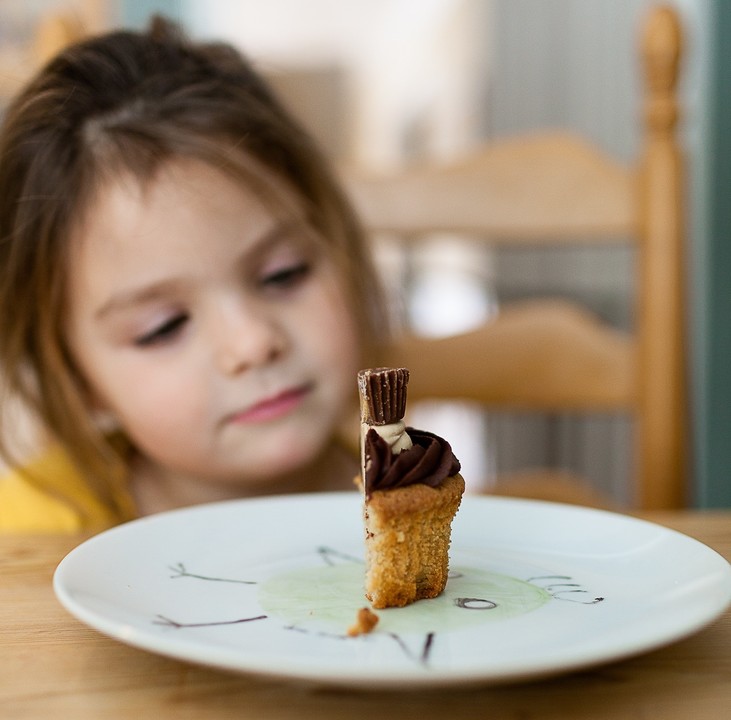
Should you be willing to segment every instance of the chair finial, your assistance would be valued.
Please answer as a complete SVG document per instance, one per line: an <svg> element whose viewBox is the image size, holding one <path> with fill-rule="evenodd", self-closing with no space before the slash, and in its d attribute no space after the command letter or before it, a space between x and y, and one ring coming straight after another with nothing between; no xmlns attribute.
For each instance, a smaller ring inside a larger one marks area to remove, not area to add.
<svg viewBox="0 0 731 720"><path fill-rule="evenodd" d="M679 63L681 53L682 35L681 23L677 11L669 5L661 5L651 11L645 24L642 40L642 52L644 60L646 83L646 99L645 112L648 129L667 133L674 128L678 119L678 105L676 97Z"/></svg>

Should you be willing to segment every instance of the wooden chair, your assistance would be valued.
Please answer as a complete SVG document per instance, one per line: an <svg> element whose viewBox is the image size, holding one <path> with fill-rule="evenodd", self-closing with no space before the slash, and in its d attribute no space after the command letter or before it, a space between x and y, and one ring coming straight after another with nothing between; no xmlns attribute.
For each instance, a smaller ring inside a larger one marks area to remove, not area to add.
<svg viewBox="0 0 731 720"><path fill-rule="evenodd" d="M491 408L549 411L631 412L634 417L634 504L639 509L671 508L686 505L687 441L683 269L683 168L675 135L678 112L676 90L682 35L675 11L661 7L650 14L642 38L645 83L643 147L634 167L624 167L572 134L552 132L495 142L456 162L439 166L415 166L387 176L346 175L346 182L365 223L373 233L394 235L411 245L434 233L448 233L494 244L636 242L637 281L635 331L630 335L603 325L588 311L562 300L530 301L502 309L495 318L473 332L437 339L412 336L400 338L383 361L411 368L410 398L473 399ZM574 482L552 476L547 482L527 481L514 493L597 504L593 494L576 494Z"/></svg>
<svg viewBox="0 0 731 720"><path fill-rule="evenodd" d="M57 9L40 14L33 29L32 36L23 40L19 39L5 45L0 52L0 107L7 102L15 95L34 72L65 46L82 38L92 26L90 21L101 17L102 11L107 11L98 0L87 0L84 4L84 13L80 14L79 10L62 12ZM31 17L34 13L31 7L28 11ZM96 10L96 15L92 15L92 10Z"/></svg>
<svg viewBox="0 0 731 720"><path fill-rule="evenodd" d="M33 42L33 57L35 65L39 67L49 60L64 48L74 42L83 38L86 32L83 22L77 15L70 13L50 13L41 17L37 25Z"/></svg>

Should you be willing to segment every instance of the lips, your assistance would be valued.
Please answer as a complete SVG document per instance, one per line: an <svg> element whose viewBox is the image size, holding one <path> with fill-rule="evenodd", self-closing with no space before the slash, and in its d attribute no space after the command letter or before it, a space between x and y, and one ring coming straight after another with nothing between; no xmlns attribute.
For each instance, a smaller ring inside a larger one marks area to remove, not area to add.
<svg viewBox="0 0 731 720"><path fill-rule="evenodd" d="M263 399L242 411L234 414L230 417L231 422L245 424L263 423L276 420L286 416L299 407L311 391L311 386L307 385L299 387L291 388Z"/></svg>

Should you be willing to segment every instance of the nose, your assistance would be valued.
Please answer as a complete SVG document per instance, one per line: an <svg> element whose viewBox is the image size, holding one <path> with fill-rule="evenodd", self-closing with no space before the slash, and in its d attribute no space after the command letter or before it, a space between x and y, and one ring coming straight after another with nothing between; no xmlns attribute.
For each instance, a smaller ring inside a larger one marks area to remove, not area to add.
<svg viewBox="0 0 731 720"><path fill-rule="evenodd" d="M218 307L218 315L215 327L214 345L217 365L222 372L227 375L237 374L253 367L264 365L275 360L283 353L286 346L286 335L274 316L262 309L254 307L245 307L238 302Z"/></svg>

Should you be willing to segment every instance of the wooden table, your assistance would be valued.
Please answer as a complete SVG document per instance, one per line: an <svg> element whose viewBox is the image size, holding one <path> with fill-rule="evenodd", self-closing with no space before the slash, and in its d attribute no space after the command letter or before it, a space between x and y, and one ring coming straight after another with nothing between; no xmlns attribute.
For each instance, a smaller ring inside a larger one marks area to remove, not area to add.
<svg viewBox="0 0 731 720"><path fill-rule="evenodd" d="M396 718L403 720L437 718L546 719L617 718L718 720L731 714L731 611L695 636L644 656L552 680L510 686L419 692L359 692L302 686L223 673L156 656L110 640L74 620L56 601L50 581L59 560L83 538L53 537L0 537L0 718L14 720L58 717L88 720L123 718L165 720L237 718L290 719ZM731 511L708 513L695 512L652 514L647 518L694 536L731 560Z"/></svg>

